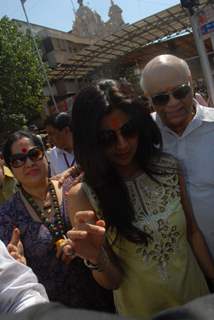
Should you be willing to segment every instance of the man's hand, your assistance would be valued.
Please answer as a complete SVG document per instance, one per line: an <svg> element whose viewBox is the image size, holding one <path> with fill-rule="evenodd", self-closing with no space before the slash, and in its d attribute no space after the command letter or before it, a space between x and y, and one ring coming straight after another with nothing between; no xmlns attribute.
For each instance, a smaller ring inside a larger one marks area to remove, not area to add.
<svg viewBox="0 0 214 320"><path fill-rule="evenodd" d="M8 251L13 258L19 262L24 264L27 265L25 256L24 255L24 249L22 243L20 239L20 230L17 228L16 227L13 231L11 239L8 245L7 246Z"/></svg>

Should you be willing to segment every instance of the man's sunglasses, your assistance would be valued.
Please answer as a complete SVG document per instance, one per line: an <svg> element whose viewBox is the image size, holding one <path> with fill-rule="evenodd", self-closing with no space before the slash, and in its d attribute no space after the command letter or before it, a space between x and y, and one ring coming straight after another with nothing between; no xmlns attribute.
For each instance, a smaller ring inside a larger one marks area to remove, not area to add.
<svg viewBox="0 0 214 320"><path fill-rule="evenodd" d="M19 153L12 155L10 159L10 163L11 167L16 168L22 167L26 162L28 157L32 162L36 162L40 160L44 157L44 152L41 148L37 147L35 147L31 149L26 153Z"/></svg>
<svg viewBox="0 0 214 320"><path fill-rule="evenodd" d="M117 137L117 132L121 132L119 133L126 139L136 136L138 131L136 123L133 119L132 119L127 122L120 128L116 130L108 129L104 130L100 130L98 139L100 144L104 147L108 147L112 146L117 143L118 138Z"/></svg>
<svg viewBox="0 0 214 320"><path fill-rule="evenodd" d="M183 84L170 91L157 94L153 96L151 96L151 98L153 105L159 106L163 106L167 104L168 103L170 99L170 95L172 95L175 99L179 100L183 99L190 93L191 89L190 83L186 83L188 84Z"/></svg>

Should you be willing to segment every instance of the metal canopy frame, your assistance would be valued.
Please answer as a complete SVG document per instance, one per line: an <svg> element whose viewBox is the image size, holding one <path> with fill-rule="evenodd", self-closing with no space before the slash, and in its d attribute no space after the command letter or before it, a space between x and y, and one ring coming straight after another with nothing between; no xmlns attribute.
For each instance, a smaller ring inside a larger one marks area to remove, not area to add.
<svg viewBox="0 0 214 320"><path fill-rule="evenodd" d="M52 80L62 79L63 78L72 79L85 78L89 73L106 64L108 64L120 58L125 56L138 49L141 49L153 44L169 40L185 33L191 33L192 31L190 20L186 11L179 5L174 6L148 17L130 25L126 25L117 32L106 37L106 38L99 40L93 44L82 49L70 57L66 64L58 64L51 70L49 75ZM203 6L208 2L205 0L200 0L200 6Z"/></svg>

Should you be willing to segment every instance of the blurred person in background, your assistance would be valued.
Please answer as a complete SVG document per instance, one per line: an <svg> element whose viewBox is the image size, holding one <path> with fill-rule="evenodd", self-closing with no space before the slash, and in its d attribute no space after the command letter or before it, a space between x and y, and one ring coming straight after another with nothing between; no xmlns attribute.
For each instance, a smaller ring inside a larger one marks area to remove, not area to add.
<svg viewBox="0 0 214 320"><path fill-rule="evenodd" d="M2 152L1 150L0 152L0 205L4 203L7 200L15 193L16 189L16 180L13 175L10 169L6 166L5 166L3 157Z"/></svg>
<svg viewBox="0 0 214 320"><path fill-rule="evenodd" d="M71 117L68 113L62 112L61 113L50 115L45 121L45 125L48 135L49 141L55 146L50 150L48 152L48 158L50 165L51 176L55 176L61 173L74 165L75 162L73 150L73 140L71 122Z"/></svg>

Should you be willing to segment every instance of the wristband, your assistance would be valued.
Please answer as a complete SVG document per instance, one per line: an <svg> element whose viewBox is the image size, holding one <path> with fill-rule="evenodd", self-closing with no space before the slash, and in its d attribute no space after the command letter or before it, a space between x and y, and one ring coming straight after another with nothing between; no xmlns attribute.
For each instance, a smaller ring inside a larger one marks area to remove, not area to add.
<svg viewBox="0 0 214 320"><path fill-rule="evenodd" d="M83 260L86 267L93 271L93 270L99 272L103 272L106 268L110 262L110 260L106 251L103 246L101 249L101 251L98 257L98 263L96 264L91 263L91 262L86 259Z"/></svg>
<svg viewBox="0 0 214 320"><path fill-rule="evenodd" d="M86 267L93 271L101 272L104 271L100 268L99 268L98 264L94 264L89 261L86 259L83 260Z"/></svg>

